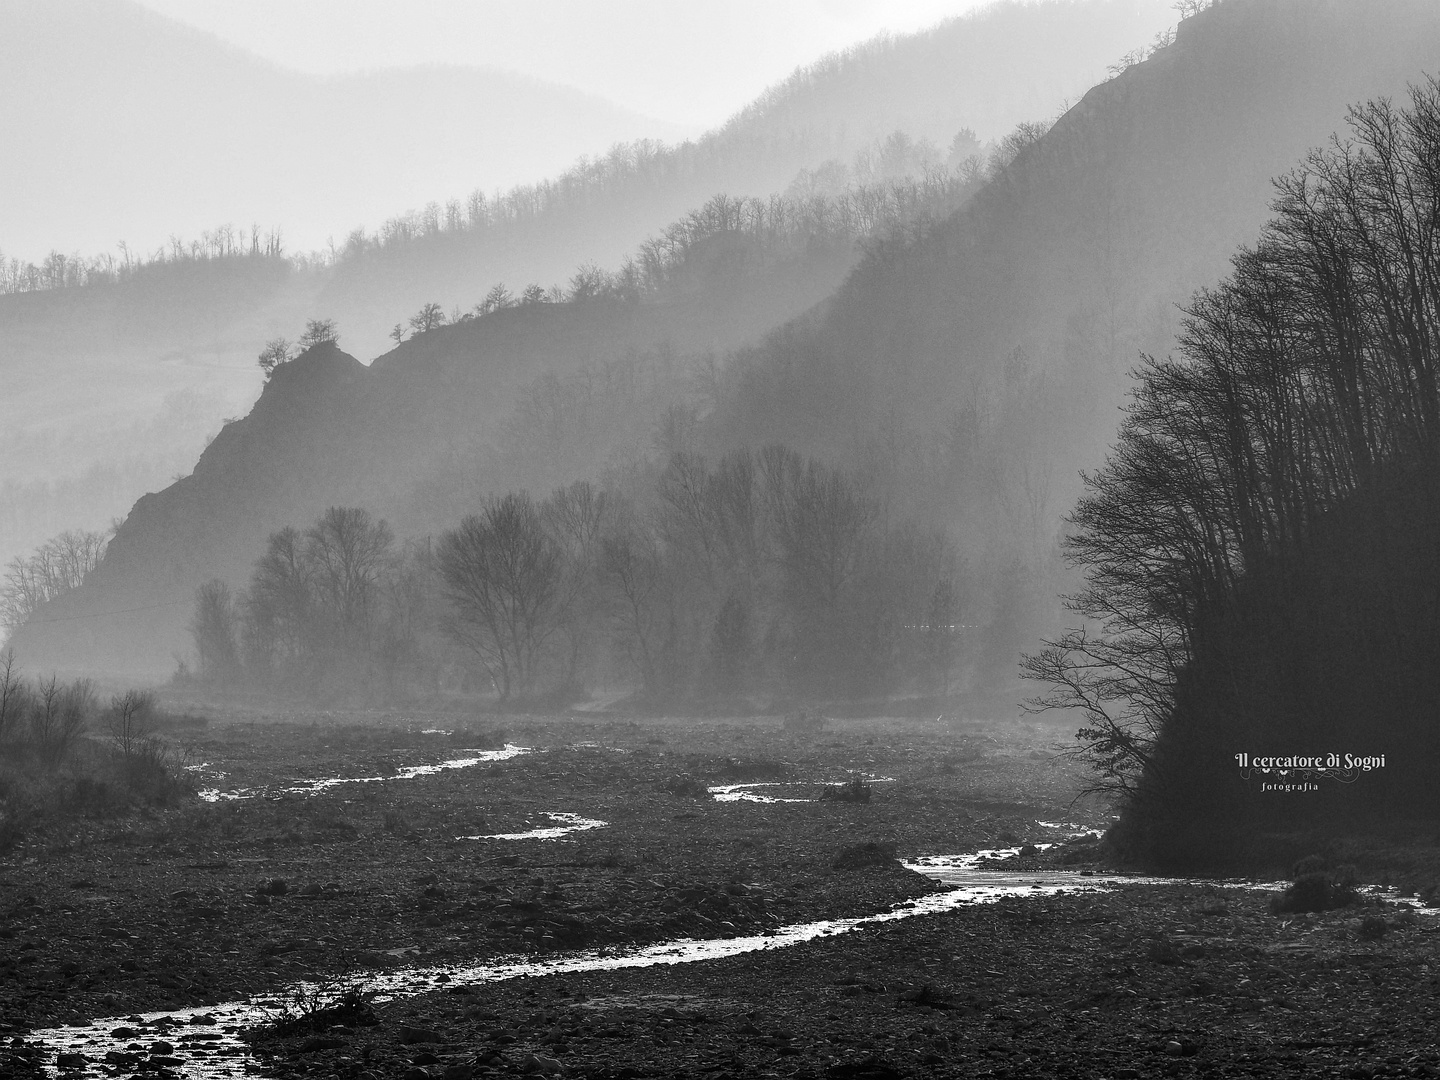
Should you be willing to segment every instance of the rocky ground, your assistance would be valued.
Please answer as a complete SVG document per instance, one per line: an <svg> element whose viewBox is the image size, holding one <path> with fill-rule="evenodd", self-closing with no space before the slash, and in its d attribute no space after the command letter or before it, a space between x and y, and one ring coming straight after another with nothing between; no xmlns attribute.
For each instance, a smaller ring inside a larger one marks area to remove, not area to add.
<svg viewBox="0 0 1440 1080"><path fill-rule="evenodd" d="M512 760L410 779L337 785L319 794L201 803L125 820L84 820L37 835L0 857L0 1036L0 1074L32 1072L55 1055L24 1038L30 1030L98 1017L202 1006L319 978L323 991L291 1006L292 1024L249 1033L257 1066L280 1075L449 1077L547 1073L617 1077L1040 1075L1440 1074L1432 1045L1435 923L1391 906L1306 917L1270 915L1265 894L1231 887L1127 885L1115 891L1009 900L879 926L790 948L686 965L454 985L386 1003L365 1002L365 973L506 956L559 956L578 949L754 934L802 921L873 913L938 886L894 864L849 866L836 855L859 844L909 857L1053 840L1064 832L1039 822L1104 823L1104 807L1072 803L1076 778L1054 749L1065 733L1037 725L959 725L879 720L832 721L820 732L787 731L778 720L674 721L593 717L507 718L507 729L440 716L276 716L231 710L183 731L208 786L269 790L332 776L381 776L509 741L535 750ZM107 1064L71 1061L91 1073L158 1075L192 1068L182 1052L152 1053L159 1038L138 1034L134 1052ZM459 839L550 824L546 812L575 813L610 824L556 841ZM813 802L716 802L705 787L755 781L790 785L755 791ZM854 774L893 778L870 786L868 803L817 797ZM1092 844L1041 857L1081 870L1099 855ZM353 1008L326 1012L347 985Z"/></svg>

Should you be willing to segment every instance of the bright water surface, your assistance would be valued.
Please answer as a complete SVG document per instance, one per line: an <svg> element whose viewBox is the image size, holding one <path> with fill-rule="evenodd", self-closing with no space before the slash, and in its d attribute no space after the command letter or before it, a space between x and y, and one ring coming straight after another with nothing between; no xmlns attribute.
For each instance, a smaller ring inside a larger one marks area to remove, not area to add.
<svg viewBox="0 0 1440 1080"><path fill-rule="evenodd" d="M420 994L448 986L500 981L520 977L689 963L790 946L871 926L997 900L1006 896L1040 896L1102 889L1125 883L1164 883L1166 879L1101 875L1087 876L1065 871L1019 872L978 869L978 861L1016 854L1013 847L955 856L930 856L903 865L951 886L951 890L909 901L868 916L793 924L766 934L716 939L682 939L642 948L607 948L543 957L494 960L475 965L454 964L377 973L364 979L364 986L384 1000ZM177 1068L184 1076L214 1080L237 1080L253 1073L256 1064L239 1035L242 1030L271 1020L284 1002L316 989L307 983L282 994L204 1007L98 1019L85 1024L31 1032L30 1039L43 1042L54 1053L81 1053L91 1061L101 1061L108 1051L125 1051L131 1043L148 1047L159 1038L171 1043L185 1063ZM482 839L535 838L534 833L499 835ZM138 1034L114 1036L116 1028L130 1028ZM552 818L581 821L573 815L556 815Z"/></svg>

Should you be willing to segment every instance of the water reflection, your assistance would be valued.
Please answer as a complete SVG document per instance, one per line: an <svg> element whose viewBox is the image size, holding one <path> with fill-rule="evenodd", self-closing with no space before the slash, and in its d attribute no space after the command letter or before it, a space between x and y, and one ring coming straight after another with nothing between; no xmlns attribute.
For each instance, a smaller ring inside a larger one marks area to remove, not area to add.
<svg viewBox="0 0 1440 1080"><path fill-rule="evenodd" d="M210 802L226 801L286 795L313 795L342 784L406 780L450 770L468 768L487 763L506 760L532 751L528 748L507 744L502 750L461 750L466 756L427 765L406 766L387 776L339 777L300 782L286 787L245 788L225 791L214 788L201 790L198 794L202 800Z"/></svg>

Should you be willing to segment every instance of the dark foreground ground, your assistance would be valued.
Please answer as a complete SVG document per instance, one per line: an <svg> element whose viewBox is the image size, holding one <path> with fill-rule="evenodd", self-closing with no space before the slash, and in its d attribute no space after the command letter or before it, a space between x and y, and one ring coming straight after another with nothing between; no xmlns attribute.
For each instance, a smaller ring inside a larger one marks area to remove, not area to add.
<svg viewBox="0 0 1440 1080"><path fill-rule="evenodd" d="M1044 822L1105 823L1104 807L1072 803L1076 779L1054 749L1065 733L1036 725L956 725L880 720L833 721L820 733L786 732L777 720L647 721L585 717L509 719L506 731L449 717L266 716L233 710L187 732L215 786L265 789L331 776L381 776L508 740L544 752L411 780L339 785L320 794L192 805L127 820L92 820L32 838L0 858L0 1039L0 1074L27 1075L55 1057L22 1037L32 1028L224 1001L319 978L327 989L290 1010L305 1015L378 969L753 933L795 922L873 913L937 887L897 865L837 869L836 855L857 843L891 844L902 858L1059 838ZM1317 916L1271 916L1264 892L1192 883L1008 900L869 928L795 947L687 965L461 985L252 1036L257 1068L282 1075L450 1078L531 1073L611 1077L723 1077L1439 1075L1435 917L1381 904ZM766 793L807 798L856 771L895 779L873 785L870 802L720 803L701 794L706 784L794 781ZM609 821L609 826L553 842L456 839L549 824L547 810ZM180 1053L84 1065L89 1075L155 1076L192 1067ZM1094 866L1098 848L1071 845L1067 865Z"/></svg>

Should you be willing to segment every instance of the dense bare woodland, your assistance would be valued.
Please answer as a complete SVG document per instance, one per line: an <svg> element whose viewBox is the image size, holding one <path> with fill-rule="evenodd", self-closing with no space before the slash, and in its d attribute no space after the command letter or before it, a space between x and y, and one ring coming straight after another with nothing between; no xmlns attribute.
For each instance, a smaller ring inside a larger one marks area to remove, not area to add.
<svg viewBox="0 0 1440 1080"><path fill-rule="evenodd" d="M0 363L7 377L0 524L0 1071L10 1075L436 1077L532 1075L750 1077L1434 1075L1433 910L1439 903L1440 621L1437 342L1440 337L1440 9L1428 0L1187 0L1171 11L1122 0L996 4L913 35L886 35L803 67L704 137L623 141L537 181L443 198L444 155L419 154L438 197L299 256L281 226L221 227L147 251L0 259ZM290 138L269 94L305 117L330 100L513 85L509 75L452 69L316 83L135 6L101 0L44 10L16 1L0 20L64 70L105 30L156 64L126 93L167 105L185 78L212 104L267 86L234 141ZM478 147L512 129L631 121L599 99L550 86L474 132ZM241 190L351 195L339 131L322 168L242 181ZM19 94L4 123L25 135L81 98ZM51 211L23 184L28 228Z"/></svg>

